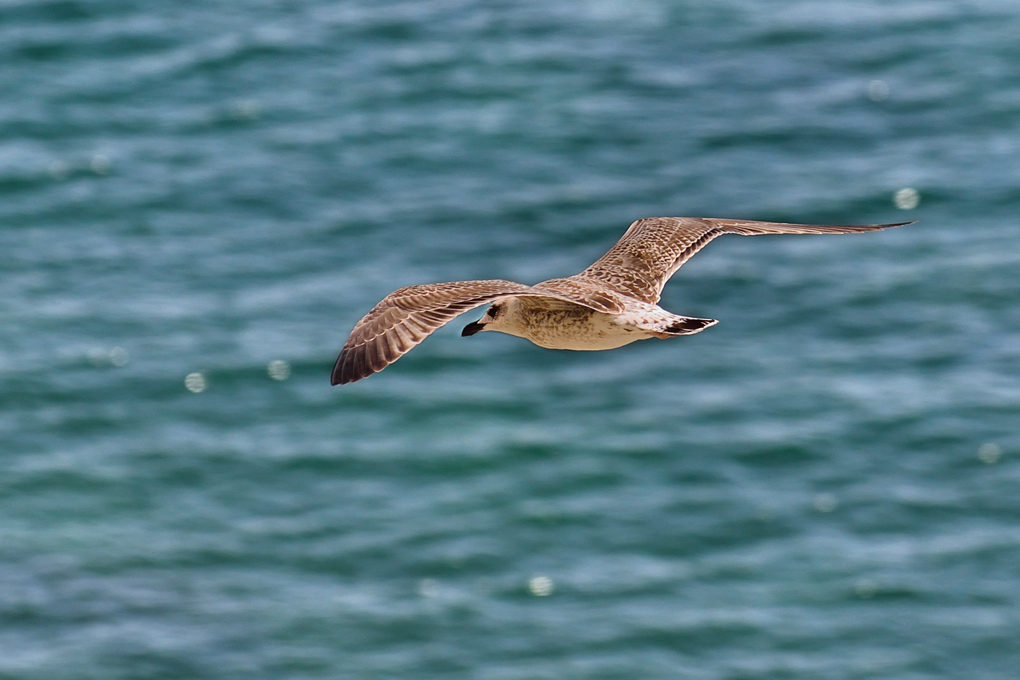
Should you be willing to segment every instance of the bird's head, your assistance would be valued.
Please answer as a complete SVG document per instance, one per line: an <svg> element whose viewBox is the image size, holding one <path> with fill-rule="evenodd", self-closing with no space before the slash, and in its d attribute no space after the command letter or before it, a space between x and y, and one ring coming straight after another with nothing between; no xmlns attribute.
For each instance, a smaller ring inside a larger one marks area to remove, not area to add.
<svg viewBox="0 0 1020 680"><path fill-rule="evenodd" d="M485 330L500 330L501 320L504 319L506 312L510 304L510 300L500 300L491 304L480 319L465 326L460 334L464 337L470 336Z"/></svg>

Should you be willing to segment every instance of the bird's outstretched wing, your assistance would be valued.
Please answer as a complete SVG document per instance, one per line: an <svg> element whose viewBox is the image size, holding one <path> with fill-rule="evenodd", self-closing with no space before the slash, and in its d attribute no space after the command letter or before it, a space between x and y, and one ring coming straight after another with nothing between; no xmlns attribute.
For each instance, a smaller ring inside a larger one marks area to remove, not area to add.
<svg viewBox="0 0 1020 680"><path fill-rule="evenodd" d="M356 324L335 363L331 377L331 384L336 385L357 381L383 369L409 351L433 332L460 314L502 296L527 292L530 286L503 280L479 280L419 285L402 288L388 295Z"/></svg>
<svg viewBox="0 0 1020 680"><path fill-rule="evenodd" d="M387 296L356 324L335 363L331 376L331 385L354 382L382 370L405 354L436 330L466 311L508 295L561 301L606 313L620 313L624 308L619 296L591 282L576 282L564 279L548 281L534 287L506 280L477 280L419 285L402 288Z"/></svg>
<svg viewBox="0 0 1020 680"><path fill-rule="evenodd" d="M569 278L580 280L594 280L616 291L653 304L658 301L664 285L681 266L710 241L723 234L757 235L768 234L835 234L868 232L909 224L913 222L872 225L810 225L709 218L669 217L652 217L635 221L620 240L602 257L582 272Z"/></svg>

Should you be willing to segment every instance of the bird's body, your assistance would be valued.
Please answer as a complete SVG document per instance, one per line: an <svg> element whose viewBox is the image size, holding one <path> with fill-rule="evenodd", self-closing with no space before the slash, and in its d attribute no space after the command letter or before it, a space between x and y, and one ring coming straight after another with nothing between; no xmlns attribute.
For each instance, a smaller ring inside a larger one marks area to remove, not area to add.
<svg viewBox="0 0 1020 680"><path fill-rule="evenodd" d="M531 286L503 280L466 281L405 287L387 296L356 325L335 364L331 384L354 382L385 368L455 316L486 303L492 303L481 319L466 326L461 334L468 336L483 331L496 331L524 338L544 348L589 351L612 349L646 338L667 338L698 333L718 321L674 315L657 305L662 288L679 267L711 240L722 234L810 234L857 233L878 230L909 223L873 225L806 225L707 218L646 218L635 222L608 253L578 275L553 279Z"/></svg>
<svg viewBox="0 0 1020 680"><path fill-rule="evenodd" d="M496 331L524 338L543 348L582 351L594 351L618 348L635 341L655 337L661 338L694 333L717 322L713 320L678 317L655 305L634 300L628 309L621 313L599 312L588 307L552 298L507 296L494 303L478 323L477 330ZM476 326L470 324L465 330L465 335L473 335ZM532 288L541 289L542 283Z"/></svg>

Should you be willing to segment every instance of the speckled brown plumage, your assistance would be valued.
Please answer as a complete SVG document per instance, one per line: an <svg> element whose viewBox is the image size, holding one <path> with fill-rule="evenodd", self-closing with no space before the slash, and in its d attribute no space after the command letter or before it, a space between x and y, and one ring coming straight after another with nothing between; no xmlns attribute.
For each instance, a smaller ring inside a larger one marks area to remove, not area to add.
<svg viewBox="0 0 1020 680"><path fill-rule="evenodd" d="M402 288L389 295L374 307L353 329L333 369L332 384L343 384L359 380L383 369L422 341L430 334L460 314L507 295L548 298L585 306L597 311L610 313L623 311L624 303L620 297L590 282L558 279L533 287L505 280L480 280L418 285Z"/></svg>
<svg viewBox="0 0 1020 680"><path fill-rule="evenodd" d="M593 279L618 292L651 303L656 303L666 282L689 259L713 239L724 234L756 235L771 234L827 234L856 233L879 230L910 223L874 225L809 225L709 218L669 217L653 217L635 221L620 240L601 258L572 279Z"/></svg>
<svg viewBox="0 0 1020 680"><path fill-rule="evenodd" d="M529 286L513 282L500 280L484 280L429 284L402 288L385 297L353 329L333 369L332 384L342 384L356 381L381 370L421 342L430 334L460 314L504 295L529 291Z"/></svg>
<svg viewBox="0 0 1020 680"><path fill-rule="evenodd" d="M657 217L637 220L605 255L579 274L567 278L553 279L531 286L504 280L467 281L410 286L391 293L356 324L334 366L331 379L333 385L357 381L385 368L459 314L498 299L527 298L530 317L533 325L535 310L550 309L549 319L558 318L550 311L568 306L600 322L577 327L602 329L600 338L608 331L640 331L640 336L627 337L622 343L645 337L666 337L696 333L716 321L676 316L656 306L664 284L682 265L710 241L723 234L757 235L764 234L835 234L873 231L910 223L871 225L807 225L707 218ZM500 330L536 341L537 336L496 327ZM605 349L596 343L583 349Z"/></svg>

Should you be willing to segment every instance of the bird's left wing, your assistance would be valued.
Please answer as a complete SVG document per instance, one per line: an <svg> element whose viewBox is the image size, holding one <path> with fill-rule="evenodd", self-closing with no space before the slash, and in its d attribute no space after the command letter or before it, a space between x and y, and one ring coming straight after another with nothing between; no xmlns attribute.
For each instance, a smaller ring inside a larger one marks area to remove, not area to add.
<svg viewBox="0 0 1020 680"><path fill-rule="evenodd" d="M331 377L331 385L354 382L382 370L405 354L436 330L460 314L505 295L527 292L531 287L519 283L502 280L478 280L418 285L399 289L387 296L356 324L335 363Z"/></svg>

